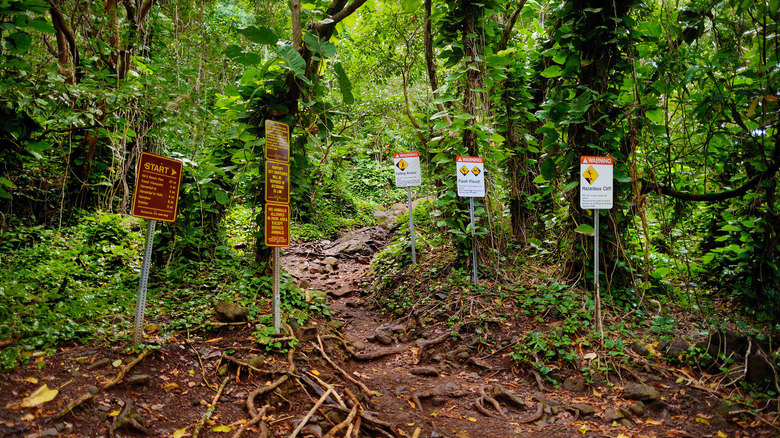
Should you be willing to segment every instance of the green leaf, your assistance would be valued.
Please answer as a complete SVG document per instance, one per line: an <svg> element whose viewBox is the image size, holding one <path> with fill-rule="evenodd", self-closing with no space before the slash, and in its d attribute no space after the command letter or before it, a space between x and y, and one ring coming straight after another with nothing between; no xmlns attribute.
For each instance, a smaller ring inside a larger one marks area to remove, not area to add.
<svg viewBox="0 0 780 438"><path fill-rule="evenodd" d="M350 105L354 103L354 97L352 93L352 85L341 63L337 62L334 66L334 70L337 76L344 103Z"/></svg>
<svg viewBox="0 0 780 438"><path fill-rule="evenodd" d="M269 45L275 45L279 39L269 28L250 26L242 29L238 29L237 33L246 37L249 41L260 44Z"/></svg>
<svg viewBox="0 0 780 438"><path fill-rule="evenodd" d="M302 80L309 85L313 85L305 76L305 68L306 66L305 61L297 51L291 46L282 46L277 49L277 53L282 61L283 61L284 67L294 72L295 76Z"/></svg>
<svg viewBox="0 0 780 438"><path fill-rule="evenodd" d="M307 48L313 52L319 54L324 57L331 57L336 54L337 49L335 45L329 42L324 39L319 38L314 34L307 32L304 36L304 42Z"/></svg>
<svg viewBox="0 0 780 438"><path fill-rule="evenodd" d="M402 0L401 6L404 11L405 12L409 13L414 12L419 8L420 4L421 4L419 0Z"/></svg>
<svg viewBox="0 0 780 438"><path fill-rule="evenodd" d="M542 176L548 181L552 181L556 178L557 174L557 167L555 161L553 157L547 157L542 163L540 168Z"/></svg>
<svg viewBox="0 0 780 438"><path fill-rule="evenodd" d="M575 232L583 234L590 236L594 236L595 234L595 229L590 225L586 224L582 224L574 230Z"/></svg>
<svg viewBox="0 0 780 438"><path fill-rule="evenodd" d="M19 31L7 36L5 40L9 43L6 47L10 49L13 52L19 54L24 54L31 46L32 40L29 34Z"/></svg>
<svg viewBox="0 0 780 438"><path fill-rule="evenodd" d="M229 201L229 197L225 191L218 190L220 191L214 191L215 197L217 202L222 205L226 205Z"/></svg>
<svg viewBox="0 0 780 438"><path fill-rule="evenodd" d="M56 32L52 24L46 21L42 20L32 20L28 23L28 27L32 28L36 30L44 33L48 33L52 34Z"/></svg>
<svg viewBox="0 0 780 438"><path fill-rule="evenodd" d="M557 65L552 65L540 73L541 76L547 78L552 78L561 76L561 68Z"/></svg>

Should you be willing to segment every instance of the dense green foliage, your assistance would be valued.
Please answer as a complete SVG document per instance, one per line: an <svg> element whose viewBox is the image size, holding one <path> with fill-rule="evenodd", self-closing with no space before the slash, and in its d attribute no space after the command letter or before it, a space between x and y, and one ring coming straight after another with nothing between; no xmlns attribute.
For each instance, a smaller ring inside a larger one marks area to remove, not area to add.
<svg viewBox="0 0 780 438"><path fill-rule="evenodd" d="M342 229L371 224L375 207L405 201L405 190L393 187L392 153L415 150L421 153L423 184L413 195L432 197L420 219L422 252L446 247L452 271L467 277L476 234L482 279L509 283L526 260L560 266L558 282L588 290L593 283L592 212L579 209L579 156L603 155L615 158L615 208L601 213L602 274L607 303L618 311L634 311L640 319L649 297L703 311L710 297L739 299L759 320L780 323L780 219L777 180L780 157L778 1L732 0L665 2L532 0L304 1L211 0L204 3L137 1L84 4L67 0L0 0L0 229L3 311L15 314L0 330L0 339L29 338L23 349L47 348L65 339L82 339L88 319L125 310L133 275L116 267L137 265L139 224L127 226L138 157L145 150L185 161L177 222L161 226L155 240L155 264L178 281L196 265L252 257L250 272L264 272L270 250L263 245L265 120L288 122L292 130L291 199L296 239L332 238ZM454 162L456 155L479 155L486 159L488 196L477 201L477 226L469 226L467 201L455 195ZM87 300L50 341L40 337L51 312ZM377 263L404 267L408 240L401 236ZM62 256L49 261L47 248L55 248ZM245 277L227 268L220 275ZM22 271L25 281L7 274Z"/></svg>

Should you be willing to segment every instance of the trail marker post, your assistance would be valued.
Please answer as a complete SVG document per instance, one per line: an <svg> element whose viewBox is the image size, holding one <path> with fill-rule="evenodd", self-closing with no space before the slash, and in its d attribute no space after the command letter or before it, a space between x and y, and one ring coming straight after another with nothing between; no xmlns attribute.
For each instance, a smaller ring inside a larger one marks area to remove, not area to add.
<svg viewBox="0 0 780 438"><path fill-rule="evenodd" d="M265 151L266 164L265 175L265 200L264 217L265 233L264 242L266 246L273 247L273 296L272 300L273 324L275 332L279 335L281 326L280 293L280 247L287 247L290 243L290 209L289 205L290 189L290 180L289 161L290 151L289 126L280 122L266 120L265 125L266 138Z"/></svg>
<svg viewBox="0 0 780 438"><path fill-rule="evenodd" d="M398 153L394 154L394 164L396 187L407 187L408 206L412 257L412 263L416 265L415 236L412 199L411 194L411 186L421 186L421 176L419 152L406 152L404 153Z"/></svg>
<svg viewBox="0 0 780 438"><path fill-rule="evenodd" d="M145 310L147 286L156 220L175 222L177 210L183 162L145 152L140 156L131 212L131 216L147 219L148 223L143 260L139 284L134 321L134 345L140 345L143 338L143 323Z"/></svg>
<svg viewBox="0 0 780 438"><path fill-rule="evenodd" d="M612 157L604 157L582 156L581 161L580 196L580 209L593 209L594 223L594 281L595 295L594 304L596 313L595 317L598 330L603 343L604 336L601 307L599 272L599 217L600 209L611 209L613 205L613 169L614 163Z"/></svg>
<svg viewBox="0 0 780 438"><path fill-rule="evenodd" d="M485 197L484 158L476 157L456 156L456 173L458 192L458 197L468 197L470 202L470 225L472 237L472 249L473 281L476 286L478 283L477 244L475 236L475 224L474 197Z"/></svg>

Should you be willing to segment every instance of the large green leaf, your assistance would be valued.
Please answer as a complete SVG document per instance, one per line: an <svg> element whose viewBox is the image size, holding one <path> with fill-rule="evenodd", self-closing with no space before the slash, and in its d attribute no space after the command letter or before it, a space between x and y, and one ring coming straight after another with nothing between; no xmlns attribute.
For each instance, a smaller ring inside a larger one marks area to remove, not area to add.
<svg viewBox="0 0 780 438"><path fill-rule="evenodd" d="M261 27L250 26L242 29L238 29L238 33L246 37L250 41L255 43L268 45L272 45L277 44L278 38L274 32L267 28Z"/></svg>
<svg viewBox="0 0 780 438"><path fill-rule="evenodd" d="M556 178L557 172L557 167L555 161L553 157L547 157L542 163L540 167L541 175L548 181L552 181Z"/></svg>
<svg viewBox="0 0 780 438"><path fill-rule="evenodd" d="M32 20L28 22L28 27L29 27L44 33L50 33L52 34L56 32L52 24L46 21L42 20Z"/></svg>
<svg viewBox="0 0 780 438"><path fill-rule="evenodd" d="M313 52L318 54L326 58L335 55L337 50L335 45L323 39L318 38L317 36L309 32L304 35L304 42L307 48Z"/></svg>
<svg viewBox="0 0 780 438"><path fill-rule="evenodd" d="M305 77L305 71L306 65L305 61L299 53L291 46L286 45L278 48L277 53L279 57L283 62L283 66L291 71L300 79L309 85L312 83Z"/></svg>
<svg viewBox="0 0 780 438"><path fill-rule="evenodd" d="M354 103L354 97L352 94L352 85L341 63L337 62L334 66L334 69L336 73L340 88L343 98L344 103L349 105Z"/></svg>
<svg viewBox="0 0 780 438"><path fill-rule="evenodd" d="M6 47L11 51L18 54L22 54L26 52L31 46L32 40L29 34L24 32L18 31L6 37L7 44Z"/></svg>

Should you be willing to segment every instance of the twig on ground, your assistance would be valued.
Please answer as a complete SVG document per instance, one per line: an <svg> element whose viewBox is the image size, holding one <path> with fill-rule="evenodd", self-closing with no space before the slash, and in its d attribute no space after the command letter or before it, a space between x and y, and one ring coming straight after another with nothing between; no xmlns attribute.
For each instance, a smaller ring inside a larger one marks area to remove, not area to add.
<svg viewBox="0 0 780 438"><path fill-rule="evenodd" d="M298 434L308 422L311 417L320 407L333 391L332 389L328 389L312 408L300 422L296 429L292 432L289 438L295 438Z"/></svg>
<svg viewBox="0 0 780 438"><path fill-rule="evenodd" d="M197 438L201 430L205 424L211 417L213 413L225 387L229 380L229 376L224 378L212 401L211 405L205 413L197 424L192 434L192 438Z"/></svg>

